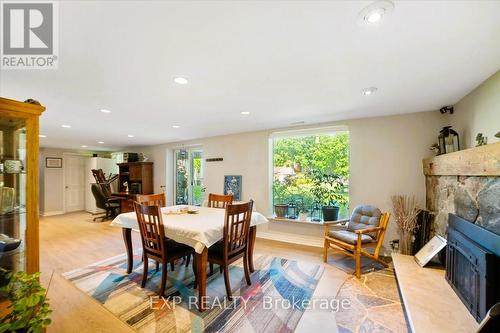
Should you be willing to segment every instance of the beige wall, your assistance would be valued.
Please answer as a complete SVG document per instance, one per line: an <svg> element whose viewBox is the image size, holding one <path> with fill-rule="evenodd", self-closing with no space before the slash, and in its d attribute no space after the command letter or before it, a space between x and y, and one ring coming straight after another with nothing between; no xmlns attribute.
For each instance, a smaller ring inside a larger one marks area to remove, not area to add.
<svg viewBox="0 0 500 333"><path fill-rule="evenodd" d="M442 115L437 111L433 111L394 116L371 118L324 124L321 126L346 125L350 132L350 186L351 208L362 203L375 205L385 211L391 211L390 196L397 193L415 194L423 207L425 203L425 185L422 170L422 159L433 155L429 148L435 141L439 131L446 122L447 115ZM208 192L221 193L223 188L223 176L229 174L243 175L242 193L244 201L251 198L255 200L258 211L268 215L271 211L269 204L269 136L272 131L259 131L146 147L133 148L137 151L143 151L154 163L154 171L155 191L160 191L160 185L167 185L167 198L171 202L173 195L173 163L172 148L202 145L206 158L222 157L225 161L206 163L205 174L205 183ZM285 233L301 233L308 225L299 228L283 225L278 225L269 224L270 229L286 239ZM395 224L391 222L386 240L386 244L391 240L397 238ZM312 237L321 238L322 229L313 227ZM267 232L264 227L261 232Z"/></svg>
<svg viewBox="0 0 500 333"><path fill-rule="evenodd" d="M482 133L488 137L488 143L498 142L499 139L494 136L500 129L500 71L497 72L475 89L455 104L454 110L455 112L450 123L459 134L461 141L461 149L470 148L476 146L475 138L478 133Z"/></svg>
<svg viewBox="0 0 500 333"><path fill-rule="evenodd" d="M52 157L63 158L63 167L64 165L64 154L76 154L84 156L91 156L95 152L87 151L50 148L40 148L39 160L40 158L39 183L40 194L39 197L39 209L41 215L49 215L64 214L64 187L63 168L45 168L45 157ZM99 156L103 155L108 157L109 153L99 152Z"/></svg>

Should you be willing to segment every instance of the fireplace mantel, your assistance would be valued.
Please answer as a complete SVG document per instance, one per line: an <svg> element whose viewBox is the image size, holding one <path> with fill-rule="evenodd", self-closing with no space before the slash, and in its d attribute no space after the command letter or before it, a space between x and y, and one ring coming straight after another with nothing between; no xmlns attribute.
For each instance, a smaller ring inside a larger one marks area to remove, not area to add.
<svg viewBox="0 0 500 333"><path fill-rule="evenodd" d="M423 160L423 167L424 175L429 176L500 176L500 142L481 146L446 154Z"/></svg>

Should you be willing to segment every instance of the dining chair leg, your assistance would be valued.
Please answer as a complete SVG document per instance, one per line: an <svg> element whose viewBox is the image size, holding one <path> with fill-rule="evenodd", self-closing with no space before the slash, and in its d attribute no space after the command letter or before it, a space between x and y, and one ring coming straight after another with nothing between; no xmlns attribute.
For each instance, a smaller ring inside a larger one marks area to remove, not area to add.
<svg viewBox="0 0 500 333"><path fill-rule="evenodd" d="M222 265L219 265L219 270L221 274L223 273L223 269Z"/></svg>
<svg viewBox="0 0 500 333"><path fill-rule="evenodd" d="M232 299L232 294L230 285L229 274L229 265L225 264L223 268L224 274L224 278L226 291L228 299Z"/></svg>
<svg viewBox="0 0 500 333"><path fill-rule="evenodd" d="M159 270L159 263L160 262L156 261L156 272L160 271Z"/></svg>
<svg viewBox="0 0 500 333"><path fill-rule="evenodd" d="M191 255L188 255L186 258L185 268L186 267L188 267L190 263Z"/></svg>
<svg viewBox="0 0 500 333"><path fill-rule="evenodd" d="M161 280L160 291L159 295L162 296L164 296L165 287L167 279L167 269L168 265L166 263L162 263L162 273Z"/></svg>
<svg viewBox="0 0 500 333"><path fill-rule="evenodd" d="M210 275L213 275L214 273L214 265L211 261L209 264L209 269Z"/></svg>
<svg viewBox="0 0 500 333"><path fill-rule="evenodd" d="M148 260L147 256L144 255L143 258L143 274L141 284L141 288L144 288L146 283L148 272Z"/></svg>
<svg viewBox="0 0 500 333"><path fill-rule="evenodd" d="M247 283L247 285L251 285L250 273L249 272L248 256L246 255L244 255L243 258L243 262L245 278Z"/></svg>

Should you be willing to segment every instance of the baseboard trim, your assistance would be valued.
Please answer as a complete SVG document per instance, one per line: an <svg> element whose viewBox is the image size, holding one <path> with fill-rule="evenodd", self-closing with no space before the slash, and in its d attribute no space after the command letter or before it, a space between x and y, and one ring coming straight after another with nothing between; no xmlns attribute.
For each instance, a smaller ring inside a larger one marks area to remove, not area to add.
<svg viewBox="0 0 500 333"><path fill-rule="evenodd" d="M61 215L64 214L64 211L51 211L47 212L43 212L41 215L45 217L57 215Z"/></svg>
<svg viewBox="0 0 500 333"><path fill-rule="evenodd" d="M297 244L314 247L318 247L323 248L323 239L317 237L311 236L300 235L296 234L267 232L263 231L257 231L257 238L259 238L282 242L293 244Z"/></svg>

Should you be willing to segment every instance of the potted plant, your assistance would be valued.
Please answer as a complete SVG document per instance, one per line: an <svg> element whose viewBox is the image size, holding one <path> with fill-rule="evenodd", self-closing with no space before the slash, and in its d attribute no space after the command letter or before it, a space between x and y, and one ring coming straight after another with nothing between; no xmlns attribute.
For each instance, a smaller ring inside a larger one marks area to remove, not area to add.
<svg viewBox="0 0 500 333"><path fill-rule="evenodd" d="M51 322L49 315L51 311L46 296L46 291L41 285L39 281L40 273L28 274L24 272L13 272L0 268L0 275L5 284L0 287L0 299L6 299L9 304L7 310L9 311L5 316L0 319L0 333L7 332L39 333L44 332L45 328L48 327Z"/></svg>
<svg viewBox="0 0 500 333"><path fill-rule="evenodd" d="M337 221L340 207L339 205L345 205L347 202L347 198L343 193L345 188L343 180L341 176L333 173L327 174L317 171L313 171L312 175L313 185L314 185L311 191L315 199L315 202L322 205L323 221Z"/></svg>

